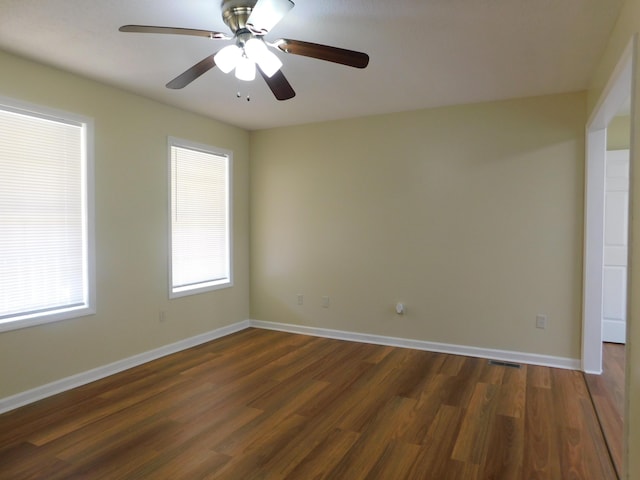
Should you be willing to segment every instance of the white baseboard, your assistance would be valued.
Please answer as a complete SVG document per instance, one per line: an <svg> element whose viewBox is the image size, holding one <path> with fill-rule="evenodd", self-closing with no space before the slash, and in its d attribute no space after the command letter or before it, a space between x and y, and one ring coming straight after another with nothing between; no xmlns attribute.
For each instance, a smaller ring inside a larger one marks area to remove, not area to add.
<svg viewBox="0 0 640 480"><path fill-rule="evenodd" d="M490 349L417 340L358 333L344 331L270 322L255 320L250 320L250 325L253 327L314 336L350 341L415 349L443 353L491 359L515 363L520 363L575 370L580 370L581 361L577 359L511 351Z"/></svg>
<svg viewBox="0 0 640 480"><path fill-rule="evenodd" d="M250 327L250 322L246 320L192 337L103 366L84 372L8 397L0 399L0 414L51 396L92 382L159 358L214 340Z"/></svg>
<svg viewBox="0 0 640 480"><path fill-rule="evenodd" d="M490 349L376 335L255 320L246 320L186 339L103 366L84 372L8 397L0 399L0 414L57 394L92 382L148 362L234 333L251 327L357 342L414 349L498 360L516 363L521 363L576 370L580 370L580 360L575 359L509 351Z"/></svg>
<svg viewBox="0 0 640 480"><path fill-rule="evenodd" d="M602 328L603 342L626 343L626 322L617 320L604 319L602 323Z"/></svg>

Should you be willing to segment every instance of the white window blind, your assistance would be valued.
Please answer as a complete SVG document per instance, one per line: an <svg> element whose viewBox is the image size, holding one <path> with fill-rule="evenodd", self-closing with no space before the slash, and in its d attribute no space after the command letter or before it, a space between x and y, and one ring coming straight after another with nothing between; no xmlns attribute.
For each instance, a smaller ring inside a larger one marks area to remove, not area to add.
<svg viewBox="0 0 640 480"><path fill-rule="evenodd" d="M179 296L223 287L231 285L230 239L229 214L230 154L221 152L213 147L200 146L187 142L170 139L171 229L171 296Z"/></svg>
<svg viewBox="0 0 640 480"><path fill-rule="evenodd" d="M90 305L88 228L87 158L86 124L71 120L0 105L0 328L9 329L89 313ZM31 321L26 324L19 322L54 315L50 320Z"/></svg>

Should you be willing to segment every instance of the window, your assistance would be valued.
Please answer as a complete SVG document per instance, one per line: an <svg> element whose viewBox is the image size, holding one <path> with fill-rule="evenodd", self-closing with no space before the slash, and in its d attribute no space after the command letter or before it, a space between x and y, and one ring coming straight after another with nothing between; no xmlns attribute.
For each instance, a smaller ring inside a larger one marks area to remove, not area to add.
<svg viewBox="0 0 640 480"><path fill-rule="evenodd" d="M93 194L92 121L73 115L0 99L0 332L94 313Z"/></svg>
<svg viewBox="0 0 640 480"><path fill-rule="evenodd" d="M232 286L230 216L230 182L232 154L225 150L176 139L169 138L170 160L170 294L171 298Z"/></svg>

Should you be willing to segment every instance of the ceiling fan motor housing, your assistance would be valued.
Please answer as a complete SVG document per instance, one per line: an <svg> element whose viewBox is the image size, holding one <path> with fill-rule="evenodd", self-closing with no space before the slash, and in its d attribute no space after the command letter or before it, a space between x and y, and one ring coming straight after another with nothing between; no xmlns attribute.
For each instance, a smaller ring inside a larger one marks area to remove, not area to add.
<svg viewBox="0 0 640 480"><path fill-rule="evenodd" d="M257 1L258 0L223 0L221 6L223 20L235 35L240 30L246 30L247 28L246 23Z"/></svg>

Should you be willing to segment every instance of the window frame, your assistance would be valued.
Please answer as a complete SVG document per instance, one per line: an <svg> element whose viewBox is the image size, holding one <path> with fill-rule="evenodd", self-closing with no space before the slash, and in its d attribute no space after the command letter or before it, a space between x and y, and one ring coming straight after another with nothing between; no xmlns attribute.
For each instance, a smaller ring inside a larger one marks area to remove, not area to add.
<svg viewBox="0 0 640 480"><path fill-rule="evenodd" d="M95 246L95 165L94 120L86 116L54 108L29 103L11 98L0 96L0 110L80 127L82 132L81 138L82 160L81 171L82 183L80 191L83 201L82 209L83 263L83 276L85 280L83 287L84 302L80 305L68 307L63 307L42 311L16 314L0 320L0 332L15 330L96 314L96 269Z"/></svg>
<svg viewBox="0 0 640 480"><path fill-rule="evenodd" d="M234 287L233 224L233 152L219 147L171 136L169 136L167 142L167 156L168 218L167 224L168 236L168 274L167 281L169 298L173 299ZM172 147L191 150L226 158L227 175L226 182L227 228L227 261L228 275L225 279L216 281L207 281L183 287L174 287L173 282L173 231L172 226L173 208L172 197L173 179L171 174L172 170Z"/></svg>

